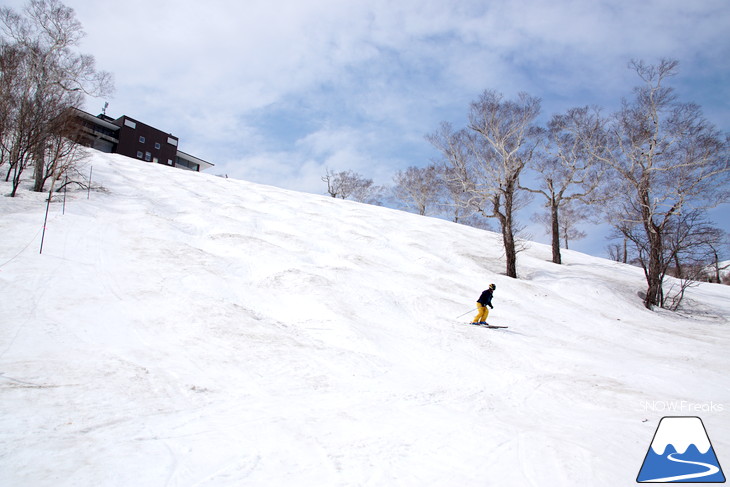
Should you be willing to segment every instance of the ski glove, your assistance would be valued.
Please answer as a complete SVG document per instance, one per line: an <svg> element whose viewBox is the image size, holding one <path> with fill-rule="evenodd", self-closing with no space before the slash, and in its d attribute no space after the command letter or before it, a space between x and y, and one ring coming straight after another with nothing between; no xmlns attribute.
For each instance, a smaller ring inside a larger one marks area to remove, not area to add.
<svg viewBox="0 0 730 487"><path fill-rule="evenodd" d="M490 304L489 307L492 309L494 309L493 305Z"/></svg>

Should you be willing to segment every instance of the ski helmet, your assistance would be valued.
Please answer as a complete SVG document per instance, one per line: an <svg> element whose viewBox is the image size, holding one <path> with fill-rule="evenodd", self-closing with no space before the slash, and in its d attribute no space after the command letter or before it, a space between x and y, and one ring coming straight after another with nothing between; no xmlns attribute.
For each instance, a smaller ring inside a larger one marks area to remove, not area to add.
<svg viewBox="0 0 730 487"><path fill-rule="evenodd" d="M496 285L494 284L490 284L489 287L489 289L494 290L496 290Z"/></svg>

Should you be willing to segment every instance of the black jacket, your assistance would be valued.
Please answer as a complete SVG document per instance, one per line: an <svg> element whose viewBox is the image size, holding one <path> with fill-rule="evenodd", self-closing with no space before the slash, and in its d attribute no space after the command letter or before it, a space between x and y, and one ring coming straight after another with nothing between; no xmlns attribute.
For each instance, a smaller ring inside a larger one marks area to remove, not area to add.
<svg viewBox="0 0 730 487"><path fill-rule="evenodd" d="M483 305L484 306L488 306L493 307L491 301L492 301L493 291L490 289L486 289L488 290L483 291L480 296L477 302Z"/></svg>

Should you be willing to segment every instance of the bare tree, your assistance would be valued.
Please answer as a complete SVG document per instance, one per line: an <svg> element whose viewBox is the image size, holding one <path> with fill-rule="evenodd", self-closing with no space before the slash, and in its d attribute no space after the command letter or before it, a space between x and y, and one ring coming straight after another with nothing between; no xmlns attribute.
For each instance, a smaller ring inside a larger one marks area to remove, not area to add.
<svg viewBox="0 0 730 487"><path fill-rule="evenodd" d="M677 279L663 294L662 307L674 310L678 309L682 302L685 290L703 279L709 264L713 261L715 248L720 245L724 236L724 232L714 226L706 219L704 210L694 209L683 213L667 228L665 249L666 255L666 260L670 262L667 269L667 274Z"/></svg>
<svg viewBox="0 0 730 487"><path fill-rule="evenodd" d="M2 132L0 132L0 152L3 164L7 164L6 181L12 177L12 189L11 196L15 196L23 172L32 158L32 150L39 144L39 133L35 122L39 112L33 108L32 98L29 93L32 80L27 73L28 55L25 49L15 44L9 44L4 38L0 37L0 85L2 89L0 93L0 118L2 125ZM0 9L0 21L6 13L4 9Z"/></svg>
<svg viewBox="0 0 730 487"><path fill-rule="evenodd" d="M88 187L87 175L81 173L83 162L88 159L89 153L83 150L81 145L77 141L80 135L80 126L74 119L74 113L69 110L64 114L62 121L46 140L45 150L42 159L43 174L39 174L41 188L50 179L57 181L64 177L64 184L55 186L57 192L68 185L73 184L85 189ZM40 166L39 162L35 163Z"/></svg>
<svg viewBox="0 0 730 487"><path fill-rule="evenodd" d="M321 180L326 183L327 187L326 193L334 198L340 198L344 199L346 197L341 196L340 185L340 180L336 177L337 175L328 168L327 168L324 176L322 176Z"/></svg>
<svg viewBox="0 0 730 487"><path fill-rule="evenodd" d="M475 136L472 140L472 150L475 156L478 179L477 187L487 195L488 206L479 210L490 216L496 217L501 229L506 261L506 272L509 277L517 278L517 261L518 244L516 240L517 226L515 219L515 212L519 207L518 191L520 174L531 161L541 135L533 124L540 111L540 99L523 93L519 93L517 102L504 100L501 94L488 90L483 93L479 100L472 103L469 116L469 128Z"/></svg>
<svg viewBox="0 0 730 487"><path fill-rule="evenodd" d="M424 137L442 154L443 158L439 165L439 172L448 197L444 205L450 212L451 221L481 228L488 227L479 223L478 208L483 205L484 195L476 191L474 179L471 174L473 166L473 157L470 151L468 140L469 135L466 129L455 131L449 123L443 122L437 131Z"/></svg>
<svg viewBox="0 0 730 487"><path fill-rule="evenodd" d="M488 222L483 215L479 214L476 206L471 203L472 196L468 186L465 186L464 181L468 183L468 179L459 174L459 169L445 164L438 165L439 176L441 180L442 197L440 204L442 213L446 216L453 222L491 231L492 229Z"/></svg>
<svg viewBox="0 0 730 487"><path fill-rule="evenodd" d="M70 108L81 106L84 94L101 95L111 92L111 77L108 73L95 70L94 57L75 52L84 34L81 25L75 17L74 11L57 0L30 0L24 11L24 16L6 7L0 8L0 29L3 35L0 40L3 59L0 64L9 64L13 69L3 73L2 85L10 87L10 95L3 97L2 118L6 119L2 135L2 148L13 173L13 197L16 192L23 171L30 162L34 165L34 191L43 191L44 183L60 167L69 165L60 157L67 151L49 150L50 139L58 135L67 136L69 129ZM55 159L47 160L48 155L53 155Z"/></svg>
<svg viewBox="0 0 730 487"><path fill-rule="evenodd" d="M351 199L359 202L371 204L380 204L379 200L383 192L383 188L375 185L372 179L368 179L361 175L351 170L338 172L336 173L326 168L326 174L320 179L327 184L327 194L334 198L347 199Z"/></svg>
<svg viewBox="0 0 730 487"><path fill-rule="evenodd" d="M548 124L547 136L544 140L543 151L536 159L534 168L541 178L540 186L536 189L525 187L520 188L544 197L549 212L550 230L552 237L552 261L557 264L561 264L560 242L562 233L567 246L569 232L573 231L577 210L574 205L570 211L566 208L569 203L579 200L589 204L597 193L603 172L602 164L586 149L586 145L596 141L602 125L597 108L584 107L570 109L564 114L554 115ZM561 218L560 212L565 208L565 212L572 211L571 219Z"/></svg>
<svg viewBox="0 0 730 487"><path fill-rule="evenodd" d="M429 209L437 206L442 199L444 191L438 168L435 164L431 164L422 168L412 166L403 171L398 171L394 177L394 182L393 193L395 197L409 208L415 209L419 215L426 215Z"/></svg>
<svg viewBox="0 0 730 487"><path fill-rule="evenodd" d="M624 238L623 245L613 243L608 245L606 250L608 255L610 259L617 262L621 262L625 264L628 262L628 245L627 247L628 240Z"/></svg>
<svg viewBox="0 0 730 487"><path fill-rule="evenodd" d="M588 219L588 213L584 205L582 206L573 199L568 199L563 203L561 208L557 231L558 237L565 249L569 249L569 242L585 238L587 234L578 228L578 224ZM555 225L555 214L551 211L535 214L532 219L537 223L544 225L548 234L552 235L554 241L556 232ZM560 261L555 262L555 242L553 242L553 262L560 264Z"/></svg>
<svg viewBox="0 0 730 487"><path fill-rule="evenodd" d="M722 283L722 272L730 269L730 261L722 262L720 260L720 256L722 251L730 248L730 234L722 232L714 242L709 243L710 253L710 265L708 266L709 282Z"/></svg>
<svg viewBox="0 0 730 487"><path fill-rule="evenodd" d="M13 126L17 122L13 115L17 112L19 99L18 94L18 80L20 77L18 73L21 67L21 55L18 49L13 46L9 45L0 37L0 167L10 163L10 149L12 145L10 142L15 131ZM6 181L8 181L13 168L11 166L6 175Z"/></svg>
<svg viewBox="0 0 730 487"><path fill-rule="evenodd" d="M624 102L621 110L612 117L605 130L603 143L593 145L592 154L611 167L622 185L613 212L614 222L645 257L644 267L648 286L644 302L646 308L663 305L663 293L662 284L666 266L665 255L666 233L678 217L690 209L713 207L727 200L730 174L728 162L728 137L722 135L702 115L700 108L695 104L678 102L671 88L664 85L676 72L678 61L662 60L655 66L634 60L630 65L644 83L636 88L634 100Z"/></svg>
<svg viewBox="0 0 730 487"><path fill-rule="evenodd" d="M374 184L373 179L363 179L360 184L356 186L351 196L351 199L358 202L378 206L382 206L385 195L388 191L387 187Z"/></svg>
<svg viewBox="0 0 730 487"><path fill-rule="evenodd" d="M666 256L665 260L669 261L667 272L670 276L681 277L696 276L698 271L702 270L711 257L712 245L721 240L723 233L720 229L714 228L705 217L705 211L695 209L684 212L668 226L665 233L666 237L664 247Z"/></svg>
<svg viewBox="0 0 730 487"><path fill-rule="evenodd" d="M495 91L488 90L470 105L468 129L454 132L445 123L439 131L427 137L433 145L443 153L446 162L454 169L453 176L469 195L466 204L487 217L492 217L498 220L502 237L506 261L506 275L517 278L517 254L520 249L516 236L519 229L514 215L522 202L518 194L520 174L531 161L541 134L533 124L540 110L540 99L521 93L516 101L504 100L503 96Z"/></svg>

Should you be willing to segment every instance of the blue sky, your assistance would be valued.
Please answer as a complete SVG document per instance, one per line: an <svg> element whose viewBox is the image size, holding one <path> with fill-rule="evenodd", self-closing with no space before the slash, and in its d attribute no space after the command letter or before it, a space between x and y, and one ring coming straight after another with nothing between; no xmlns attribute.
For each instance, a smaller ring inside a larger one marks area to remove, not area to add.
<svg viewBox="0 0 730 487"><path fill-rule="evenodd" d="M486 89L495 89L510 97L523 90L543 99L543 119L573 106L597 104L612 112L638 81L626 65L633 57L654 63L663 56L680 60L680 73L672 82L682 100L700 103L707 117L722 130L730 132L730 6L726 0L625 0L603 1L579 0L440 1L424 0L298 0L188 1L127 0L123 2L67 0L88 33L81 50L95 56L99 67L115 74L116 92L106 113L113 116L126 114L179 136L181 149L216 164L214 173L309 192L324 193L324 169L352 170L387 185L397 170L426 164L437 154L423 138L443 121L464 125L469 102ZM592 237L576 243L575 248L599 255L606 243L598 230ZM86 110L98 114L105 100L88 100ZM723 228L730 231L727 206L713 214L724 219ZM539 229L533 230L534 239L548 241ZM17 9L25 2L5 0Z"/></svg>

